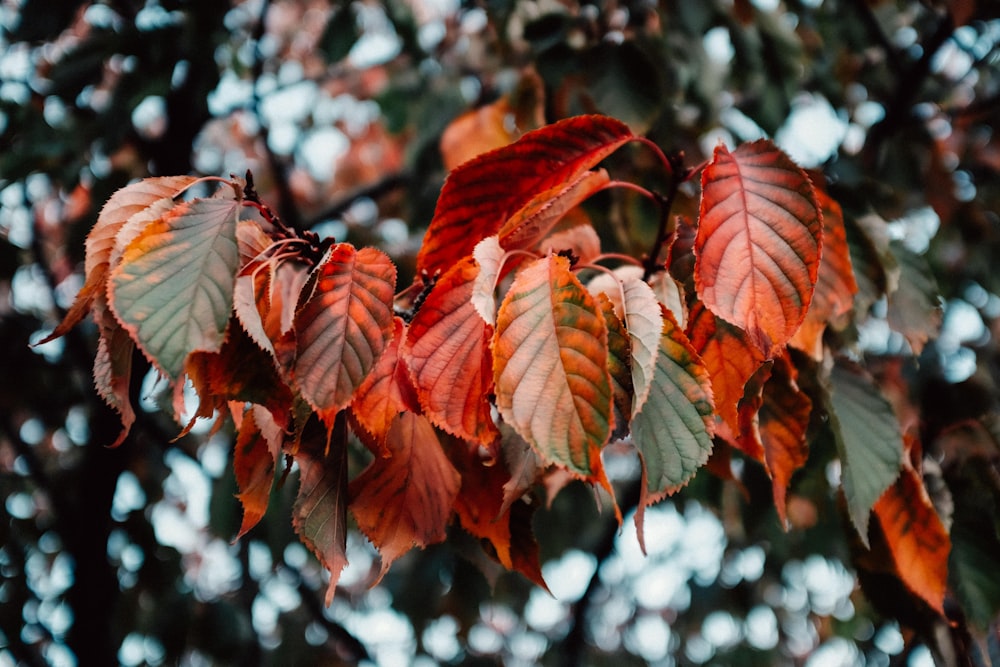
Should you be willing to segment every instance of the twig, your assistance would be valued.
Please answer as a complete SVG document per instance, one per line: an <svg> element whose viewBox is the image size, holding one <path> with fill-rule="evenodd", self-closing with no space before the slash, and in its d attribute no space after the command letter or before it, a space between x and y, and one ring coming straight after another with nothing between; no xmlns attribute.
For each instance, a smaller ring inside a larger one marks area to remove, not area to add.
<svg viewBox="0 0 1000 667"><path fill-rule="evenodd" d="M303 224L304 228L309 229L324 221L340 217L358 200L364 198L376 199L381 196L396 189L407 186L411 180L411 174L405 170L400 172L391 173L372 183L360 187L345 195L317 214L313 216Z"/></svg>
<svg viewBox="0 0 1000 667"><path fill-rule="evenodd" d="M670 155L668 159L672 171L669 190L665 196L659 194L655 195L660 208L660 218L657 234L649 252L645 258L643 280L648 280L657 272L662 269L659 257L664 245L674 231L670 223L671 211L681 184L687 180L692 172L683 165L684 155L681 151Z"/></svg>

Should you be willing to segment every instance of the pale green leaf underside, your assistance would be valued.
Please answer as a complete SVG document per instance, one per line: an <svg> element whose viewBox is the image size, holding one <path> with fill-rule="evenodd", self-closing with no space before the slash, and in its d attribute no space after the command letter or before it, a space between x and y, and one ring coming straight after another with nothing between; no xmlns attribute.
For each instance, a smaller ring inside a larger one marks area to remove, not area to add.
<svg viewBox="0 0 1000 667"><path fill-rule="evenodd" d="M217 351L222 344L225 330L233 305L233 291L239 259L235 237L237 216L240 204L232 199L202 199L175 207L158 220L153 222L125 248L121 263L113 272L110 287L112 308L119 319L163 372L175 379L182 374L186 357L194 350Z"/></svg>
<svg viewBox="0 0 1000 667"><path fill-rule="evenodd" d="M647 399L640 412L634 416L632 423L633 439L644 459L650 500L655 501L685 485L708 459L713 447L710 426L714 409L709 376L697 355L670 317L666 317Z"/></svg>
<svg viewBox="0 0 1000 667"><path fill-rule="evenodd" d="M861 373L836 365L833 369L830 380L830 410L834 436L841 462L843 486L851 519L865 544L868 545L868 525L873 505L898 476L902 460L903 444L898 422L890 404L873 383Z"/></svg>

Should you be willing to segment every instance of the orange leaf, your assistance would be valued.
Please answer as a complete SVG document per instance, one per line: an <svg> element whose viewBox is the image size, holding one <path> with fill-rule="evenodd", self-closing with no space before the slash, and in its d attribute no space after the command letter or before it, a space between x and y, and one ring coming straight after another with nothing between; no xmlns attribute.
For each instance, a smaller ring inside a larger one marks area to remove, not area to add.
<svg viewBox="0 0 1000 667"><path fill-rule="evenodd" d="M417 411L419 407L415 391L409 377L407 367L400 357L399 349L405 334L405 325L398 316L395 320L394 333L392 339L378 360L373 370L358 387L351 409L354 419L375 439L380 455L388 456L389 452L385 447L385 439L393 419L400 413L406 410Z"/></svg>
<svg viewBox="0 0 1000 667"><path fill-rule="evenodd" d="M107 306L106 298L102 292L96 299L94 309L94 318L97 322L100 333L93 368L93 377L96 390L107 405L119 413L122 424L122 430L116 440L108 446L116 447L122 443L127 436L135 419L135 413L130 401L129 391L132 368L132 362L135 346L129 334L120 326Z"/></svg>
<svg viewBox="0 0 1000 667"><path fill-rule="evenodd" d="M396 277L395 267L385 254L373 248L356 249L349 244L339 243L329 250L325 260L318 266L316 287L311 297L297 312L294 323L297 351L293 374L300 393L329 425L336 414L350 403L357 388L371 371L392 336L394 318L392 303Z"/></svg>
<svg viewBox="0 0 1000 667"><path fill-rule="evenodd" d="M236 538L240 538L256 525L265 514L273 482L276 463L279 457L283 438L283 430L275 423L271 414L260 406L252 405L245 412L239 428L234 450L234 472L240 492L237 496L244 509L242 523Z"/></svg>
<svg viewBox="0 0 1000 667"><path fill-rule="evenodd" d="M822 333L828 323L836 324L853 309L854 294L859 290L855 279L840 205L822 190L816 189L816 195L823 213L823 243L821 260L814 295L802 326L790 341L791 345L808 353L818 360L822 360Z"/></svg>
<svg viewBox="0 0 1000 667"><path fill-rule="evenodd" d="M884 533L894 562L897 575L911 591L927 602L937 612L944 615L943 606L948 574L948 559L951 548L950 537L933 506L920 474L909 463L904 463L902 473L874 505L874 510Z"/></svg>
<svg viewBox="0 0 1000 667"><path fill-rule="evenodd" d="M745 410L742 403L740 414L744 436L741 441L752 438L757 442L761 453L757 458L763 462L771 478L774 501L782 526L787 526L786 495L793 473L804 465L808 457L808 444L805 438L813 403L799 388L795 380L795 370L787 356L787 353L777 357L759 370L750 385L762 386L763 393L752 404L754 408ZM753 430L752 435L747 433L748 428Z"/></svg>
<svg viewBox="0 0 1000 667"><path fill-rule="evenodd" d="M532 445L545 461L562 465L578 476L606 483L599 451L609 439L613 425L611 380L607 366L608 348L606 325L595 300L570 271L568 259L550 255L532 263L518 273L499 310L493 344L494 378L498 409L504 420Z"/></svg>
<svg viewBox="0 0 1000 667"><path fill-rule="evenodd" d="M608 368L611 378L615 409L615 436L624 437L632 415L633 393L631 365L631 350L629 335L624 325L615 312L612 303L605 293L601 292L596 295L608 332Z"/></svg>
<svg viewBox="0 0 1000 667"><path fill-rule="evenodd" d="M699 301L693 305L689 314L688 329L692 345L699 354L710 375L717 413L733 434L740 433L737 407L744 394L746 384L764 361L764 357L755 345L750 344L744 332L718 318Z"/></svg>
<svg viewBox="0 0 1000 667"><path fill-rule="evenodd" d="M484 154L461 165L448 176L438 201L436 209L417 258L417 273L433 274L445 270L470 253L479 241L498 232L507 219L525 206L538 194L572 180L591 168L634 137L626 125L616 120L600 116L582 116L568 119L526 134L513 144Z"/></svg>
<svg viewBox="0 0 1000 667"><path fill-rule="evenodd" d="M486 397L493 385L488 345L493 330L476 311L471 300L479 269L471 257L446 272L437 282L414 317L409 327L401 353L410 369L422 408L432 422L449 433L484 444L490 444L498 433L491 417L491 407Z"/></svg>
<svg viewBox="0 0 1000 667"><path fill-rule="evenodd" d="M480 154L510 144L517 136L514 126L514 115L507 98L502 98L492 103L469 111L450 122L441 136L440 148L445 168L449 171Z"/></svg>
<svg viewBox="0 0 1000 667"><path fill-rule="evenodd" d="M336 433L334 440L336 444L327 454L327 434L318 428L310 428L303 436L294 457L300 472L300 486L293 510L293 526L302 541L313 553L331 576L325 598L326 606L331 604L341 572L347 564L346 547L347 526L346 515L348 501L347 486L347 466L346 421L342 433ZM335 424L334 432L340 430Z"/></svg>
<svg viewBox="0 0 1000 667"><path fill-rule="evenodd" d="M565 214L602 189L611 181L605 169L594 171L585 171L574 175L568 180L537 194L503 224L498 233L501 246L505 248L530 248L545 236Z"/></svg>
<svg viewBox="0 0 1000 667"><path fill-rule="evenodd" d="M812 185L805 173L767 139L740 146L732 153L720 144L702 175L702 194L699 226L695 242L695 283L698 294L707 307L723 319L747 331L752 342L768 357L789 340L801 324L808 309L817 277L822 239L822 219Z"/></svg>
<svg viewBox="0 0 1000 667"><path fill-rule="evenodd" d="M392 456L385 458L377 458L350 484L351 508L360 529L378 549L382 557L381 579L394 560L414 546L422 547L444 540L455 500L461 486L461 478L445 454L434 428L426 417L405 411L394 419L387 436L387 444Z"/></svg>
<svg viewBox="0 0 1000 667"><path fill-rule="evenodd" d="M546 587L541 575L537 544L531 532L530 515L532 510L525 503L517 502L509 504L504 502L504 490L511 477L504 465L488 464L478 455L478 447L456 442L449 448L452 460L461 475L462 482L460 491L455 501L455 509L463 528L475 537L488 541L492 548L492 554L507 570L517 570L539 586ZM526 541L520 543L514 540L521 532L525 533ZM521 508L527 508L529 513L526 517L521 514Z"/></svg>

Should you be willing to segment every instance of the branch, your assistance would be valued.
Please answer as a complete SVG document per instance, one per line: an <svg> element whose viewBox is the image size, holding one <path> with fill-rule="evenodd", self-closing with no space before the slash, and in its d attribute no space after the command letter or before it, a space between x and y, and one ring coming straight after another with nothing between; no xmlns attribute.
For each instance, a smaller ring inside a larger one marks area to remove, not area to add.
<svg viewBox="0 0 1000 667"><path fill-rule="evenodd" d="M940 19L934 32L922 46L922 55L898 82L895 93L885 106L886 112L882 120L872 127L865 145L866 162L874 166L880 145L901 127L908 118L922 88L930 73L931 60L954 32L954 25L950 13L945 13Z"/></svg>
<svg viewBox="0 0 1000 667"><path fill-rule="evenodd" d="M674 232L673 228L670 224L670 217L672 208L681 184L687 180L692 171L683 165L684 156L683 152L672 154L667 158L671 169L671 181L669 190L666 196L660 195L655 196L660 206L660 219L657 234L653 244L644 262L643 280L647 281L657 272L662 269L660 257L663 247Z"/></svg>
<svg viewBox="0 0 1000 667"><path fill-rule="evenodd" d="M412 175L407 171L391 173L372 183L359 187L343 196L326 208L303 223L304 228L309 229L324 221L340 217L358 200L364 198L376 199L394 190L409 185Z"/></svg>

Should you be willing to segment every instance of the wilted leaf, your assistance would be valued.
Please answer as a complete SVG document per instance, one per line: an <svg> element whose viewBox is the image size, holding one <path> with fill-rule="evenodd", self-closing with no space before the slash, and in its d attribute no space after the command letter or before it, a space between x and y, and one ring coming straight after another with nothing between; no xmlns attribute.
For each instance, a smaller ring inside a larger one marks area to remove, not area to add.
<svg viewBox="0 0 1000 667"><path fill-rule="evenodd" d="M356 390L371 371L392 335L394 317L392 303L396 277L395 267L385 254L373 248L356 249L349 244L339 243L332 248L317 269L317 282L312 296L297 312L294 325L296 334L297 356L294 367L295 382L302 395L329 425L336 414L350 403Z"/></svg>
<svg viewBox="0 0 1000 667"><path fill-rule="evenodd" d="M948 561L951 545L949 536L932 504L919 472L909 465L905 465L899 477L886 491L874 505L875 514L881 526L894 561L896 573L906 586L939 613L944 615L943 603L948 583Z"/></svg>
<svg viewBox="0 0 1000 667"><path fill-rule="evenodd" d="M564 120L526 134L513 144L484 154L465 163L450 174L441 192L434 215L417 258L417 273L443 271L470 253L479 241L498 232L506 220L527 204L538 194L573 179L593 167L634 136L627 126L613 119L599 116L581 116Z"/></svg>
<svg viewBox="0 0 1000 667"><path fill-rule="evenodd" d="M347 564L346 547L347 526L346 513L348 503L346 422L338 428L334 428L333 446L326 453L327 445L326 433L318 428L311 428L303 437L294 457L300 472L300 486L293 510L293 526L303 543L310 549L330 575L330 579L325 598L326 606L331 604L341 572Z"/></svg>
<svg viewBox="0 0 1000 667"><path fill-rule="evenodd" d="M93 366L93 376L95 388L103 400L120 415L122 430L110 447L116 447L122 443L127 436L135 420L135 414L130 401L129 391L132 368L132 360L135 347L131 338L108 310L105 297L101 294L95 304L94 317L98 324L100 336Z"/></svg>
<svg viewBox="0 0 1000 667"><path fill-rule="evenodd" d="M387 458L378 457L350 484L351 508L360 529L378 549L382 558L381 578L397 558L414 546L422 547L445 540L446 531L461 484L460 476L446 456L433 427L426 417L405 411L395 418L387 436L387 445L391 455Z"/></svg>
<svg viewBox="0 0 1000 667"><path fill-rule="evenodd" d="M609 439L613 425L611 381L607 367L608 347L606 326L594 299L569 270L566 258L550 255L529 265L518 273L499 310L493 343L494 375L498 409L505 421L513 426L547 462L556 463L587 479L605 480L599 450Z"/></svg>
<svg viewBox="0 0 1000 667"><path fill-rule="evenodd" d="M487 398L493 383L488 345L493 330L474 309L472 298L479 270L473 258L468 258L447 272L439 279L410 324L401 354L408 365L424 413L440 428L459 437L487 444L495 439L497 432L491 416L491 408Z"/></svg>
<svg viewBox="0 0 1000 667"><path fill-rule="evenodd" d="M724 146L717 146L713 160L703 172L700 221L695 242L695 282L698 293L705 305L721 318L747 331L752 342L768 357L787 342L802 323L810 303L818 272L822 234L821 214L810 182L805 173L769 141L761 140L729 152Z"/></svg>
<svg viewBox="0 0 1000 667"><path fill-rule="evenodd" d="M664 313L660 342L648 397L641 410L633 416L632 425L633 441L640 453L644 468L640 506L644 508L683 487L708 459L713 447L712 438L714 408L710 377L697 353L669 313ZM636 514L637 528L642 541L642 512Z"/></svg>
<svg viewBox="0 0 1000 667"><path fill-rule="evenodd" d="M545 236L565 214L602 189L611 181L605 169L594 171L584 171L574 175L566 181L537 194L503 224L498 233L500 245L505 248L530 248Z"/></svg>
<svg viewBox="0 0 1000 667"><path fill-rule="evenodd" d="M902 460L903 444L896 417L889 403L879 391L869 376L859 368L838 362L833 368L830 379L829 409L834 436L841 462L841 476L850 516L864 544L868 545L868 526L872 507L881 495L898 477Z"/></svg>
<svg viewBox="0 0 1000 667"><path fill-rule="evenodd" d="M260 521L266 511L274 478L275 466L280 454L284 431L275 423L270 413L260 406L253 405L245 411L237 436L234 451L234 472L240 492L237 496L243 506L243 517L237 539L243 536Z"/></svg>
<svg viewBox="0 0 1000 667"><path fill-rule="evenodd" d="M233 291L239 258L235 237L239 202L226 199L201 199L178 205L150 224L126 247L120 263L111 273L109 294L112 310L150 359L170 377L176 379L183 370L186 357L195 350L215 351L220 348L233 305Z"/></svg>

